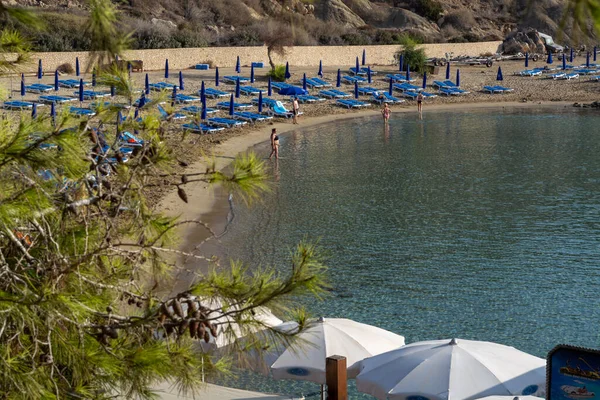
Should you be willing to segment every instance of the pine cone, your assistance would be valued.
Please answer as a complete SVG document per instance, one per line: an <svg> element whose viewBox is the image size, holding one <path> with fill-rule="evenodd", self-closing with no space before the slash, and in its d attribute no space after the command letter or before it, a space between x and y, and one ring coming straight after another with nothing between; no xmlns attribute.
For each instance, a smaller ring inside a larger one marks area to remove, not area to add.
<svg viewBox="0 0 600 400"><path fill-rule="evenodd" d="M177 299L173 299L171 304L176 315L182 318L186 317L185 316L183 312L183 310L180 303Z"/></svg>
<svg viewBox="0 0 600 400"><path fill-rule="evenodd" d="M186 176L185 174L181 176L181 180L182 184L186 184L188 183L188 179L187 174Z"/></svg>
<svg viewBox="0 0 600 400"><path fill-rule="evenodd" d="M197 336L198 331L199 323L198 321L191 321L191 322L189 325L189 330L190 338L196 338Z"/></svg>
<svg viewBox="0 0 600 400"><path fill-rule="evenodd" d="M183 200L186 203L188 203L188 198L186 192L180 187L178 187L178 195L182 201Z"/></svg>
<svg viewBox="0 0 600 400"><path fill-rule="evenodd" d="M186 330L187 330L190 323L189 319L186 319L182 321L179 326L179 335L183 335Z"/></svg>

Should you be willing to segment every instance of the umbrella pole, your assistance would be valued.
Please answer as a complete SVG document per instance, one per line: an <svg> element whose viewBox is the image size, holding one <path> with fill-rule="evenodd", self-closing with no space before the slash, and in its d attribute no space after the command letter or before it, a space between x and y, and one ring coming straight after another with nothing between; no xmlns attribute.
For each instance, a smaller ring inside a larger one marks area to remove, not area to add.
<svg viewBox="0 0 600 400"><path fill-rule="evenodd" d="M325 400L325 393L324 386L325 385L321 384L321 400Z"/></svg>

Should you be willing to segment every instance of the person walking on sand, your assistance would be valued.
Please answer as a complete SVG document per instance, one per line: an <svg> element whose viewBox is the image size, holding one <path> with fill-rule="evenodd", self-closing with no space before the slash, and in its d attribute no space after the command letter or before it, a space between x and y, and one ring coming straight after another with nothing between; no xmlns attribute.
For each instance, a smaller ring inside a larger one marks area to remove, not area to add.
<svg viewBox="0 0 600 400"><path fill-rule="evenodd" d="M420 92L419 92L416 98L417 102L418 111L419 117L419 119L422 119L422 104L424 97L422 93Z"/></svg>
<svg viewBox="0 0 600 400"><path fill-rule="evenodd" d="M293 122L294 124L298 124L299 106L298 98L295 96L293 100Z"/></svg>
<svg viewBox="0 0 600 400"><path fill-rule="evenodd" d="M272 151L271 152L269 158L271 160L274 154L277 161L279 158L279 138L276 131L276 128L273 128L271 132L270 139Z"/></svg>
<svg viewBox="0 0 600 400"><path fill-rule="evenodd" d="M389 120L391 113L391 111L388 105L388 103L384 103L384 105L381 112L385 123L387 124Z"/></svg>

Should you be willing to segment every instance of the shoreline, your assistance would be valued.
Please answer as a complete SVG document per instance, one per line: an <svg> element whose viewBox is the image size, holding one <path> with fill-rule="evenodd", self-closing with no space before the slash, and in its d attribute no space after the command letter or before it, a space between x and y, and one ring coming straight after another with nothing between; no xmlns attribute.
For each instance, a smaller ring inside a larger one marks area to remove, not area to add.
<svg viewBox="0 0 600 400"><path fill-rule="evenodd" d="M185 187L190 203L184 203L179 199L176 189L169 192L159 201L158 209L171 217L178 216L182 220L190 220L201 221L209 226L212 231L218 235L224 231L229 211L228 195L218 187L212 188L206 183L194 183ZM239 154L250 150L254 147L268 142L271 129L276 127L279 135L319 125L343 120L376 116L380 114L380 107L367 110L331 115L301 117L299 126L287 121L257 126L250 130L217 143L212 149L213 159L217 170L223 170L230 166L235 157ZM218 238L209 238L213 235L205 227L194 224L180 228L179 233L181 240L179 249L207 259L203 261L182 259L183 262L175 273L175 290L186 290L196 272L205 273L209 270L209 259L215 255L214 251ZM434 104L426 104L424 108L424 118L429 111L436 112L454 110L466 110L501 109L509 108L514 109L564 109L573 108L573 102L541 101L530 102L502 101L493 102ZM185 174L206 171L206 160L199 160L185 168ZM416 106L409 108L405 107L392 109L391 124L395 115L416 114Z"/></svg>

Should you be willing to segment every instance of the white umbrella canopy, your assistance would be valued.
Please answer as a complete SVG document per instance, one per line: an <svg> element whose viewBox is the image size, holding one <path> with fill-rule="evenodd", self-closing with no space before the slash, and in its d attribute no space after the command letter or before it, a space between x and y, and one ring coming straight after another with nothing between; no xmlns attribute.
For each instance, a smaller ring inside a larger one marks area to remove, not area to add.
<svg viewBox="0 0 600 400"><path fill-rule="evenodd" d="M361 371L357 378L357 387L359 391L370 394L382 400L471 400L493 395L504 395L537 394L543 391L546 377L545 360L520 351L515 348L494 343L456 339L447 339L414 343L363 361Z"/></svg>
<svg viewBox="0 0 600 400"><path fill-rule="evenodd" d="M356 322L348 319L326 318L322 318L312 322L311 326L297 336L295 344L288 348L281 345L263 355L262 360L267 364L267 368L275 379L285 379L304 380L322 384L326 384L325 367L327 357L335 355L347 357L347 372L349 378L355 378L360 369L360 361L367 357L383 353L404 345L404 337L376 327ZM293 329L294 325L289 323L285 323L280 326L282 331Z"/></svg>

